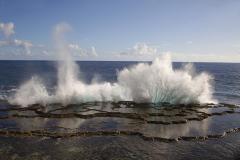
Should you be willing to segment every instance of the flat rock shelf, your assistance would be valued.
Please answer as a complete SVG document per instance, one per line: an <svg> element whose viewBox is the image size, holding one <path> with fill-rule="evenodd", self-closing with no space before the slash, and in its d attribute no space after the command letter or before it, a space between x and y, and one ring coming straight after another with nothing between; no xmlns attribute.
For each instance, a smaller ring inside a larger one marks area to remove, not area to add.
<svg viewBox="0 0 240 160"><path fill-rule="evenodd" d="M58 138L65 138L83 136L138 136L146 140L154 140L168 142L183 140L204 140L210 138L220 138L230 133L240 131L240 109L238 106L226 104L220 104L216 105L212 104L198 105L177 105L163 104L159 105L149 104L139 104L131 102L118 102L120 103L104 102L84 103L76 105L71 105L63 106L59 104L55 104L44 106L38 105L38 104L23 108L16 106L12 106L2 101L0 111L0 136L32 136Z"/></svg>
<svg viewBox="0 0 240 160"><path fill-rule="evenodd" d="M216 143L235 137L239 137L240 125L240 107L236 105L226 104L221 103L219 104L190 105L150 104L140 104L132 102L97 102L77 104L64 106L60 104L53 104L44 106L37 104L23 108L19 106L10 105L5 101L0 101L0 154L6 159L14 159L13 155L20 159L35 159L44 159L61 159L60 153L55 154L49 153L49 147L53 152L57 147L52 145L62 144L64 149L68 144L69 149L77 155L81 153L82 159L114 159L114 156L110 157L89 157L81 152L87 153L91 147L87 149L83 148L91 144L94 151L98 145L98 150L112 145L113 148L126 142L124 147L120 147L117 154L119 154L118 158L124 155L126 159L159 159L155 154L156 149L162 149L163 146L172 146L169 148L175 148L182 145L185 147L176 149L176 153L181 153L183 149L190 146L194 147L205 144L203 148L207 146L209 151L209 142L213 141ZM142 151L149 154L149 149L153 147L154 155L149 155L141 154L139 150L132 149L134 143L136 148L142 146ZM168 159L181 159L181 157L170 157L174 154L166 153L159 154L165 157L169 156ZM234 158L235 154L226 154L224 158ZM223 158L219 152L218 156L213 157L213 159L219 159ZM46 146L43 150L36 149L36 146ZM75 159L69 156L66 152L65 159ZM31 150L24 149L26 143ZM127 153L131 153L136 156L125 155ZM37 155L33 155L34 147ZM107 152L113 153L109 147ZM193 159L198 157L192 153ZM20 147L20 150L16 149Z"/></svg>

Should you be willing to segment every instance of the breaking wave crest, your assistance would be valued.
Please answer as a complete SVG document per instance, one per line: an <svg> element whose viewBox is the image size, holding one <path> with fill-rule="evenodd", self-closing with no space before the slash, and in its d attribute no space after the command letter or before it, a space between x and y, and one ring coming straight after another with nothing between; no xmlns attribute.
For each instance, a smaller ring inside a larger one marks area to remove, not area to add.
<svg viewBox="0 0 240 160"><path fill-rule="evenodd" d="M114 83L107 82L86 84L78 77L79 73L79 69L76 63L72 59L63 42L58 40L61 39L60 35L65 31L66 25L58 25L55 34L59 50L58 51L60 59L58 66L58 83L55 91L51 95L50 93L42 82L39 77L33 77L17 89L16 93L13 97L9 98L9 103L25 106L38 103L44 105L52 103L62 103L63 105L97 101L129 101L153 103L157 103L166 102L174 104L206 103L213 103L215 102L212 97L213 89L211 85L211 81L212 77L206 73L202 73L196 74L191 63L179 69L173 69L170 55L164 55L161 57L157 58L151 63L140 63L128 68L126 68L118 72L117 77L117 81Z"/></svg>

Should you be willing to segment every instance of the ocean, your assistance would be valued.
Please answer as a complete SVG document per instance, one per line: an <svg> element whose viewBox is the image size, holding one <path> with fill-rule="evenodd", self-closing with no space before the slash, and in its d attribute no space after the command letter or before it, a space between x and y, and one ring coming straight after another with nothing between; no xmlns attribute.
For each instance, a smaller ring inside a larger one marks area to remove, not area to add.
<svg viewBox="0 0 240 160"><path fill-rule="evenodd" d="M20 85L28 80L33 76L41 77L48 89L51 90L57 83L57 62L51 61L0 61L0 96L2 99L14 94L16 90ZM240 63L193 63L196 73L202 72L206 72L213 76L213 81L211 82L214 89L213 94L214 98L223 103L240 104ZM117 82L117 73L124 68L129 67L139 62L132 62L110 61L81 61L77 63L80 69L79 77L86 83L90 83L95 80L102 82L106 81L109 82ZM176 69L179 68L186 63L174 62L172 66Z"/></svg>

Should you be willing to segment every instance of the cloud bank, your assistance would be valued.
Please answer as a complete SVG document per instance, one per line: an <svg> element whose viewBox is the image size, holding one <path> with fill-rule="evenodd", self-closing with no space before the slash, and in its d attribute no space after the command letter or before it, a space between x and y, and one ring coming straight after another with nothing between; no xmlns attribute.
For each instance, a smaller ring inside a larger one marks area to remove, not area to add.
<svg viewBox="0 0 240 160"><path fill-rule="evenodd" d="M69 44L68 47L71 54L72 52L73 56L81 56L79 57L84 56L97 57L98 55L94 46L93 46L89 49L85 49L81 48L78 44Z"/></svg>
<svg viewBox="0 0 240 160"><path fill-rule="evenodd" d="M31 49L34 45L29 41L24 40L14 39L15 40L10 40L0 41L0 47L18 47L24 50L24 54L25 53L28 55L32 54L31 53Z"/></svg>
<svg viewBox="0 0 240 160"><path fill-rule="evenodd" d="M0 23L0 32L3 36L2 40L0 40L0 59L6 59L35 59L33 58L40 59L50 59L54 60L55 58L56 52L54 48L43 45L33 44L31 41L27 40L23 40L10 37L15 34L15 27L14 23L10 22L8 23ZM67 47L67 52L68 52L73 55L74 58L89 57L97 57L98 55L94 46L93 46L88 49L81 48L78 44L69 44ZM68 30L72 30L70 25L66 23L63 23L64 27L64 29ZM62 27L58 27L60 28L56 28L56 33L62 32Z"/></svg>
<svg viewBox="0 0 240 160"><path fill-rule="evenodd" d="M168 47L167 51L165 49L167 48L160 48L155 45L150 44L145 42L137 42L136 44L129 48L122 51L117 51L103 52L99 54L94 46L87 48L82 48L79 44L75 43L69 43L67 46L67 51L77 60L108 60L112 61L116 60L121 61L151 61L157 57L167 52L168 53L172 55L174 61L187 62L240 62L240 53L238 49L240 45L233 45L236 51L236 52L231 50L227 53L218 52L206 53L203 52L201 53L179 52ZM10 59L14 60L19 59L25 59L34 60L34 59L41 60L56 60L56 50L53 48L45 45L33 44L30 40L26 40L20 39L13 37L15 33L15 24L12 22L8 22L6 23L0 22L0 59ZM193 47L193 42L191 41L187 41L183 44ZM64 24L68 30L71 30L71 26L67 24ZM61 27L56 31L61 33Z"/></svg>
<svg viewBox="0 0 240 160"><path fill-rule="evenodd" d="M157 52L157 48L152 47L143 42L139 43L141 42L137 43L131 48L127 50L129 51L121 52L120 55L126 55L141 56L151 56L156 54Z"/></svg>
<svg viewBox="0 0 240 160"><path fill-rule="evenodd" d="M0 47L10 47L11 49L16 47L18 51L20 47L20 50L24 52L21 52L29 55L31 54L31 48L34 46L30 41L17 39L11 39L10 36L15 34L15 29L14 31L15 26L14 23L10 22L6 23L0 23L0 31L4 36L4 40L1 40L0 43Z"/></svg>

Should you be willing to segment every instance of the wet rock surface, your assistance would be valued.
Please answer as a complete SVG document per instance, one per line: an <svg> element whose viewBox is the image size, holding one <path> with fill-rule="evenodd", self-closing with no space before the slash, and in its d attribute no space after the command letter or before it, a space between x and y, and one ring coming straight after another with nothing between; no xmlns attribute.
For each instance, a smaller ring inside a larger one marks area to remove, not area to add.
<svg viewBox="0 0 240 160"><path fill-rule="evenodd" d="M65 159L78 159L79 155L83 159L159 159L159 157L170 159L186 159L181 153L190 154L189 157L202 159L203 153L214 151L211 155L213 159L223 159L222 153L225 152L224 158L237 158L239 154L235 153L239 151L240 141L236 138L240 136L240 110L239 106L226 104L221 104L215 105L211 104L199 105L177 105L163 104L159 105L149 104L138 104L131 102L124 102L114 103L110 102L100 103L100 102L63 106L59 104L54 104L46 106L34 105L24 108L17 106L10 105L6 102L2 101L0 104L0 157L7 159L62 159L61 154L65 154ZM229 143L231 151L223 147L222 143ZM199 148L199 151L190 151ZM220 147L216 152L216 146Z"/></svg>

